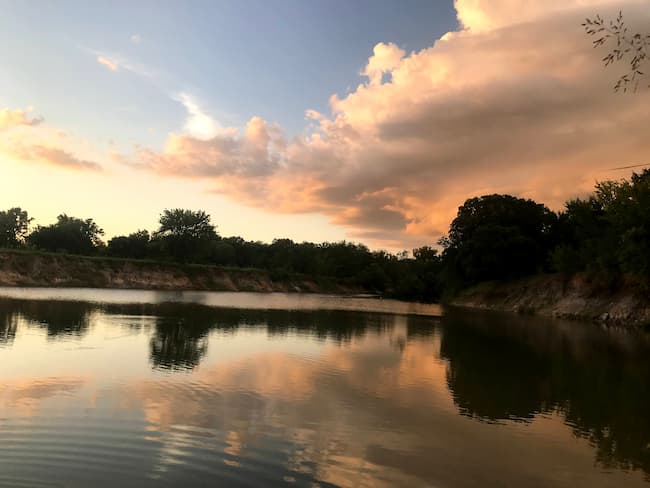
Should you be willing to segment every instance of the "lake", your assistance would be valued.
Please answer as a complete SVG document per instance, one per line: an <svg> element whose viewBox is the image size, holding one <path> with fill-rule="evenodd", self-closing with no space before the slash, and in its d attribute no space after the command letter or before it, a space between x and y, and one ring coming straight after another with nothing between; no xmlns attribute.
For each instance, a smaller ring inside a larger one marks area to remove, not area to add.
<svg viewBox="0 0 650 488"><path fill-rule="evenodd" d="M617 487L650 486L650 338L644 334L530 317L473 312L386 300L310 295L0 288L0 486L21 487L276 486L301 487Z"/></svg>

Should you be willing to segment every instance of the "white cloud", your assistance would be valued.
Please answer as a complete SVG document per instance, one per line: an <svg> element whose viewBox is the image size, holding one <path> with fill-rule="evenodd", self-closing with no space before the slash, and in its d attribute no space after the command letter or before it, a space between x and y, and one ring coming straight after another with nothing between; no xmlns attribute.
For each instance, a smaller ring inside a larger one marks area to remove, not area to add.
<svg viewBox="0 0 650 488"><path fill-rule="evenodd" d="M130 36L130 41L134 44L140 44L142 39L140 35L140 34L137 34L137 33Z"/></svg>
<svg viewBox="0 0 650 488"><path fill-rule="evenodd" d="M184 130L189 134L200 139L208 139L215 136L223 129L217 121L203 110L192 96L186 93L180 93L177 98L187 111L188 115L184 125Z"/></svg>
<svg viewBox="0 0 650 488"><path fill-rule="evenodd" d="M362 74L368 78L371 84L380 84L382 80L382 76L386 73L390 73L400 64L405 52L394 44L390 43L386 44L382 43L378 43L373 50L373 54L369 59L367 64Z"/></svg>

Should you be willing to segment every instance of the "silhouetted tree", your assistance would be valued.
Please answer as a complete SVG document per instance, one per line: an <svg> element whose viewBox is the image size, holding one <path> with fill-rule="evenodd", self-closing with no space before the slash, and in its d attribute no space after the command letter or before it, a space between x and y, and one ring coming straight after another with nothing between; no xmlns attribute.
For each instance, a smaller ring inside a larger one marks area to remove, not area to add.
<svg viewBox="0 0 650 488"><path fill-rule="evenodd" d="M29 230L29 225L32 220L28 215L27 211L22 210L19 206L5 211L0 211L0 247L11 248L18 247L23 241Z"/></svg>
<svg viewBox="0 0 650 488"><path fill-rule="evenodd" d="M560 214L559 225L562 241L552 257L558 270L568 273L585 270L590 272L616 274L625 273L638 276L647 281L650 277L650 168L640 173L633 173L630 179L600 182L596 186L595 192L587 198L569 201L564 212Z"/></svg>
<svg viewBox="0 0 650 488"><path fill-rule="evenodd" d="M210 255L214 243L218 238L215 228L210 222L211 218L205 211L195 211L177 208L164 210L159 221L160 227L154 234L154 240L159 242L164 253L174 259L181 262L204 262Z"/></svg>
<svg viewBox="0 0 650 488"><path fill-rule="evenodd" d="M93 254L103 243L99 237L105 233L91 218L84 220L62 214L57 217L57 222L46 227L39 226L27 237L27 241L36 248L54 252L59 251L84 255Z"/></svg>
<svg viewBox="0 0 650 488"><path fill-rule="evenodd" d="M151 238L148 231L144 230L140 230L127 236L120 236L112 238L108 241L107 250L108 254L112 256L126 258L143 259L151 256L150 243Z"/></svg>
<svg viewBox="0 0 650 488"><path fill-rule="evenodd" d="M550 251L554 246L554 225L558 217L546 207L533 201L506 195L495 194L468 199L459 209L456 218L452 221L448 236L439 241L444 248L444 255L446 278L451 286L460 287L488 280L498 280L528 275L544 269Z"/></svg>

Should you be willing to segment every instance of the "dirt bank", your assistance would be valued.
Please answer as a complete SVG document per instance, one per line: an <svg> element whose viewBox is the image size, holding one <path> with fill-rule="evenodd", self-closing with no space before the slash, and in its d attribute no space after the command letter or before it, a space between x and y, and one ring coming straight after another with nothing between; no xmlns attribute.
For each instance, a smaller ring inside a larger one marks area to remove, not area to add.
<svg viewBox="0 0 650 488"><path fill-rule="evenodd" d="M350 294L364 291L352 286L326 279L317 280L299 275L275 276L265 270L228 268L213 266L185 265L147 261L86 257L57 254L0 251L0 286L97 287L106 288L177 290L249 291L260 292L320 292Z"/></svg>
<svg viewBox="0 0 650 488"><path fill-rule="evenodd" d="M609 287L604 287L590 280L585 275L578 275L568 279L558 275L542 275L504 283L486 283L468 290L451 300L452 305L541 315L580 320L588 320L620 326L650 326L650 294L641 287L630 283Z"/></svg>

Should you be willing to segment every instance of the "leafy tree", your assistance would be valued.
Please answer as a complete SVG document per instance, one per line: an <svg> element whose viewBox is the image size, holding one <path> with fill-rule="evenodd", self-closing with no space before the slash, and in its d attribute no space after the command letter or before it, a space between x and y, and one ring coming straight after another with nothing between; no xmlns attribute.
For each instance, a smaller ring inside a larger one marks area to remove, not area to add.
<svg viewBox="0 0 650 488"><path fill-rule="evenodd" d="M482 281L506 279L531 274L545 268L549 252L555 245L554 227L558 217L546 207L533 201L506 195L493 194L469 199L459 208L457 216L451 224L448 236L439 242L444 247L445 275L452 287L461 287Z"/></svg>
<svg viewBox="0 0 650 488"><path fill-rule="evenodd" d="M182 262L203 262L210 256L212 245L218 240L218 236L208 214L202 210L196 211L177 208L164 210L159 221L160 227L154 234L154 239L159 242L164 253L175 260Z"/></svg>
<svg viewBox="0 0 650 488"><path fill-rule="evenodd" d="M607 181L597 183L594 193L586 199L578 199L567 202L565 211L559 215L559 233L562 239L558 248L553 255L553 260L558 270L568 273L583 271L601 275L605 274L612 275L624 273L637 276L646 280L650 278L650 168L640 173L634 173L629 180Z"/></svg>
<svg viewBox="0 0 650 488"><path fill-rule="evenodd" d="M118 236L109 240L107 248L108 255L118 257L138 259L143 259L149 257L152 253L150 247L150 243L151 239L148 230L140 230L127 236Z"/></svg>
<svg viewBox="0 0 650 488"><path fill-rule="evenodd" d="M90 218L85 220L69 216L65 214L62 214L57 217L57 222L48 226L39 226L27 237L27 241L36 248L54 252L59 251L85 255L92 254L103 244L100 237L105 232Z"/></svg>
<svg viewBox="0 0 650 488"><path fill-rule="evenodd" d="M19 207L15 207L4 211L0 211L0 247L11 248L18 247L23 241L29 230L29 225L32 220L28 215L27 211L23 210Z"/></svg>
<svg viewBox="0 0 650 488"><path fill-rule="evenodd" d="M412 250L414 258L417 262L437 262L440 258L438 250L433 248L429 246L423 246Z"/></svg>

